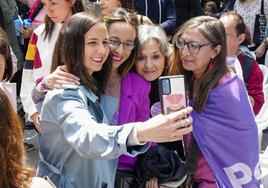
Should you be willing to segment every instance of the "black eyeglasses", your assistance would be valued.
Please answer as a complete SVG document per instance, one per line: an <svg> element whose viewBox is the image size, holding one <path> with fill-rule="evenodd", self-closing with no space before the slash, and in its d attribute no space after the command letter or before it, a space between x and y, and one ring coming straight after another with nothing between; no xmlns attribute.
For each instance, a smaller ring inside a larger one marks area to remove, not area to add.
<svg viewBox="0 0 268 188"><path fill-rule="evenodd" d="M121 42L119 39L115 38L111 38L109 39L110 45L111 45L116 48L119 48L122 43L124 49L130 51L135 48L135 43L133 41Z"/></svg>
<svg viewBox="0 0 268 188"><path fill-rule="evenodd" d="M175 46L179 49L181 50L184 49L185 45L186 45L188 49L191 54L198 54L200 50L202 47L210 45L210 43L199 44L199 43L194 41L186 42L183 38L179 37L178 37L175 42Z"/></svg>

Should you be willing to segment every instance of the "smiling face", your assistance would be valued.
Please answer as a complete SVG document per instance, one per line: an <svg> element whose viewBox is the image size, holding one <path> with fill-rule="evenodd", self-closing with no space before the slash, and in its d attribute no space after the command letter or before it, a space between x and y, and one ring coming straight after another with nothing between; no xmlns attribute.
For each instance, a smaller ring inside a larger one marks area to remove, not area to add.
<svg viewBox="0 0 268 188"><path fill-rule="evenodd" d="M136 38L136 33L135 29L131 24L124 22L115 22L110 25L109 30L109 38L113 41L116 41L120 42L119 46L113 45L113 42L111 42L110 48L112 57L112 68L113 70L117 70L129 57L132 51L132 48L128 48L129 44L134 44L134 42Z"/></svg>
<svg viewBox="0 0 268 188"><path fill-rule="evenodd" d="M216 56L218 52L216 49L211 47L211 45L205 45L201 47L198 53L190 53L189 49L188 48L186 44L182 49L179 49L180 54L183 68L188 71L192 71L195 77L199 78L203 75L212 59L214 59ZM191 29L189 29L184 31L180 37L187 43L192 42L194 42L200 45L207 44L211 43L195 28Z"/></svg>
<svg viewBox="0 0 268 188"><path fill-rule="evenodd" d="M95 25L84 35L85 40L84 55L84 64L87 69L87 70L90 75L94 72L102 70L101 69L103 64L107 58L109 53L109 49L108 34L107 29L104 23L99 23Z"/></svg>
<svg viewBox="0 0 268 188"><path fill-rule="evenodd" d="M141 48L135 63L135 68L138 74L145 78L144 79L148 81L152 81L158 78L162 75L165 65L165 57L161 51L160 50L160 46L158 41L154 39L151 39L145 43L144 44Z"/></svg>
<svg viewBox="0 0 268 188"><path fill-rule="evenodd" d="M100 4L102 12L102 14L107 15L111 10L121 7L121 3L120 0L100 0Z"/></svg>
<svg viewBox="0 0 268 188"><path fill-rule="evenodd" d="M63 22L72 15L72 8L75 1L71 0L43 0L44 6L46 13L51 20L56 23L61 23Z"/></svg>

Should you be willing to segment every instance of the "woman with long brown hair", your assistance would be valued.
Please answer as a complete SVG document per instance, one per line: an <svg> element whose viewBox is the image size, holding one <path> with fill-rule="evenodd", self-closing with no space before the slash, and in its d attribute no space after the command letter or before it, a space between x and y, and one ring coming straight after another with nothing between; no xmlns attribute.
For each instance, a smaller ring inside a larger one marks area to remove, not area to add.
<svg viewBox="0 0 268 188"><path fill-rule="evenodd" d="M33 174L33 169L25 164L25 155L23 143L23 133L22 126L20 120L18 116L14 111L5 93L0 89L0 120L1 118L0 125L0 166L1 164L0 172L1 176L0 177L0 187L10 188L17 187L25 187L31 183Z"/></svg>
<svg viewBox="0 0 268 188"><path fill-rule="evenodd" d="M35 173L35 169L26 163L26 159L25 152L23 144L23 131L21 121L19 117L13 109L9 100L7 96L1 88L0 90L0 144L0 175L0 187L7 188L53 188L53 185L48 181L42 178L37 177L33 177Z"/></svg>
<svg viewBox="0 0 268 188"><path fill-rule="evenodd" d="M200 188L233 187L241 187L246 184L249 187L259 187L260 183L259 168L257 127L248 98L246 89L244 84L231 69L227 68L226 61L227 47L225 30L223 24L215 18L207 16L199 16L191 19L184 24L173 38L176 61L173 66L177 66L177 74L184 74L186 79L186 87L188 91L189 105L193 107L192 118L193 116L193 131L192 135L187 135L184 140L184 144L186 153L186 165L189 164L188 174L196 186ZM240 177L247 178L247 181L242 182Z"/></svg>

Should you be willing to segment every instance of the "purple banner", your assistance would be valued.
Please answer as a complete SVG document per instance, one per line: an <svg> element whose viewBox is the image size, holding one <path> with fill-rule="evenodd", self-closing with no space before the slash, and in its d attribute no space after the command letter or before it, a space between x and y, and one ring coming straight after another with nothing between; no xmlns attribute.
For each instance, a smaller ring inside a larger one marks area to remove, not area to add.
<svg viewBox="0 0 268 188"><path fill-rule="evenodd" d="M236 76L221 84L210 93L207 103L203 112L199 113L193 112L192 116L194 120L193 125L193 134L204 156L212 169L219 188L256 188L261 186L261 173L259 165L259 159L258 136L257 126L254 117L248 98L244 84L237 76Z"/></svg>

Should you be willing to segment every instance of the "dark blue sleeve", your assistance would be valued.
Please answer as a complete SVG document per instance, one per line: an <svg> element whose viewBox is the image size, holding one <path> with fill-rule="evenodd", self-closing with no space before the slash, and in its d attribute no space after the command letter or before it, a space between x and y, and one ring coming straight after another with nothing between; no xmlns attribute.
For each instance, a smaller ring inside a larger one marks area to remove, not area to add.
<svg viewBox="0 0 268 188"><path fill-rule="evenodd" d="M165 15L161 17L164 21L160 25L165 31L167 35L173 35L176 28L176 15L175 6L173 0L166 0L165 5L167 5L163 7L165 7L165 10L163 11L161 11L165 13Z"/></svg>
<svg viewBox="0 0 268 188"><path fill-rule="evenodd" d="M190 0L192 11L194 17L204 15L204 14L201 4L199 0Z"/></svg>
<svg viewBox="0 0 268 188"><path fill-rule="evenodd" d="M226 12L232 10L233 10L234 4L235 4L235 0L226 0L223 5L223 9L222 12Z"/></svg>
<svg viewBox="0 0 268 188"><path fill-rule="evenodd" d="M235 4L235 0L226 0L223 4L223 8L221 12L214 14L212 15L215 16L213 17L220 18L221 15L225 12L233 10L234 4Z"/></svg>

